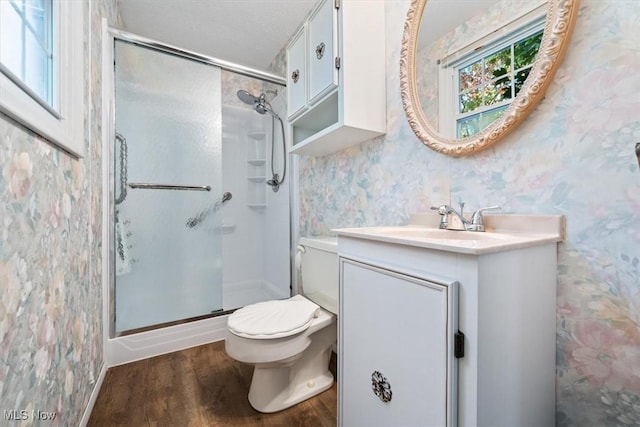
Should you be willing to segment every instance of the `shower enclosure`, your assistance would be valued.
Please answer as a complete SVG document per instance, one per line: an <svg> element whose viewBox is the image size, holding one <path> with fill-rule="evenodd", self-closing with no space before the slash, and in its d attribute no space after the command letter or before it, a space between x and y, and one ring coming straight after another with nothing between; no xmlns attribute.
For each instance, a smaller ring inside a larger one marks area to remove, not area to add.
<svg viewBox="0 0 640 427"><path fill-rule="evenodd" d="M285 111L283 87L275 82L268 82L259 75L255 78L216 65L214 61L126 33L111 30L113 62L113 136L109 147L110 275L110 338L128 335L217 316L251 303L291 296L289 196L287 180L280 184L286 191L273 192L267 184L273 170L285 167L284 132L273 131L274 118ZM266 116L237 98L238 89L263 96L272 111Z"/></svg>

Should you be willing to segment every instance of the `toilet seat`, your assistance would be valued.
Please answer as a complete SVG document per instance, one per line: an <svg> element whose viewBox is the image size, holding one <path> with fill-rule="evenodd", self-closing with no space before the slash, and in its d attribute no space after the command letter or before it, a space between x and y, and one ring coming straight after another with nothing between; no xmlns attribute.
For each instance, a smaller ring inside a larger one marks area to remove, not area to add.
<svg viewBox="0 0 640 427"><path fill-rule="evenodd" d="M246 338L257 339L270 339L286 337L302 332L309 327L320 310L319 306L300 295L288 299L262 302L246 306L232 313L228 319L228 329L235 335Z"/></svg>

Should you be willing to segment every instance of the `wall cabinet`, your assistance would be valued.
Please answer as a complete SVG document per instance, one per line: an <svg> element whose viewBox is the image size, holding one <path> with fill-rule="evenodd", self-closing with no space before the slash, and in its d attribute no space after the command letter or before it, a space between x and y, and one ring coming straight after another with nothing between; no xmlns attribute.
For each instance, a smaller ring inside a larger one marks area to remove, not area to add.
<svg viewBox="0 0 640 427"><path fill-rule="evenodd" d="M290 151L297 154L314 155L324 155L347 147L383 134L386 130L385 50L384 31L384 2L363 0L322 0L309 16L287 47L287 86L288 116L292 142Z"/></svg>
<svg viewBox="0 0 640 427"><path fill-rule="evenodd" d="M339 426L551 426L555 425L555 350L556 242L481 254L458 253L343 235L337 229L340 269L339 352ZM375 394L376 383L382 392L388 387L392 398L386 402ZM456 359L456 352L463 346L464 356Z"/></svg>
<svg viewBox="0 0 640 427"><path fill-rule="evenodd" d="M310 17L307 23L308 43L307 57L308 61L308 93L309 105L313 104L338 85L338 69L334 61L337 56L337 11L332 0L324 0Z"/></svg>
<svg viewBox="0 0 640 427"><path fill-rule="evenodd" d="M287 87L287 100L288 118L290 119L306 109L306 84L307 79L306 66L306 27L302 27L296 34L293 39L287 50L287 72L288 76Z"/></svg>

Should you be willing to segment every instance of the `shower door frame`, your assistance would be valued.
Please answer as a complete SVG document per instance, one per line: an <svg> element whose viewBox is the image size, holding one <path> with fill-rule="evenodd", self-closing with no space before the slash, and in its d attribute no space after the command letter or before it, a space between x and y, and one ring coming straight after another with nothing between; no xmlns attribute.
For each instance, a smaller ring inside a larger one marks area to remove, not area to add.
<svg viewBox="0 0 640 427"><path fill-rule="evenodd" d="M113 238L115 225L112 216L115 195L113 190L114 174L113 166L115 143L115 40L120 40L168 54L196 61L249 77L286 87L286 80L279 76L175 47L161 42L137 35L110 26L104 17L102 23L102 180L102 226L103 334L105 365L110 367L211 342L223 340L227 332L227 315L234 310L225 311L140 329L133 333L117 334L115 328L115 251ZM296 180L290 178L289 186L290 210L289 208L290 246L289 262L292 287L296 288L293 259L295 246L293 242L297 241L298 231L294 224L292 212L297 204L294 197L293 186Z"/></svg>

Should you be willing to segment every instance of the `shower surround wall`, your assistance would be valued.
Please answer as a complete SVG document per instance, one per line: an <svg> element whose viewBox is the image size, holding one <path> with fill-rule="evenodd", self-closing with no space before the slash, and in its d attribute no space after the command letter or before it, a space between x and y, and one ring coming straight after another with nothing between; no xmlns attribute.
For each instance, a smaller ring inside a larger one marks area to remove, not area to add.
<svg viewBox="0 0 640 427"><path fill-rule="evenodd" d="M101 156L101 19L105 17L116 26L118 19L115 0L94 0L85 4L84 76L85 98L85 157L78 161L0 113L0 280L0 417L8 410L44 411L57 413L52 425L70 426L79 424L103 365L101 258L102 209L101 204L102 181Z"/></svg>
<svg viewBox="0 0 640 427"><path fill-rule="evenodd" d="M337 227L405 224L411 212L427 212L432 205L465 201L468 209L500 203L505 212L528 214L561 214L567 216L567 241L559 245L557 320L557 425L567 426L638 425L640 421L640 262L640 183L633 147L640 138L640 74L640 54L636 24L640 19L640 1L584 0L568 52L543 102L511 135L491 148L467 158L449 158L426 148L413 134L405 118L399 91L399 59L403 26L409 2L388 0L386 9L387 55L387 135L324 158L300 158L300 235L322 235Z"/></svg>
<svg viewBox="0 0 640 427"><path fill-rule="evenodd" d="M225 310L234 309L252 303L267 300L289 297L289 261L288 198L281 200L275 200L275 195L264 182L253 183L247 180L248 173L247 150L256 142L264 144L262 151L268 158L270 139L270 120L268 116L261 116L253 110L227 105L223 107L223 121L230 125L223 125L223 189L233 194L233 199L222 209L223 241L223 306ZM252 192L262 192L266 207L250 207L249 204L255 201ZM247 134L265 134L265 139L256 141ZM288 185L280 190L288 197ZM282 216L274 218L276 212L282 212ZM285 248L279 243L285 242ZM267 173L269 166L265 164Z"/></svg>
<svg viewBox="0 0 640 427"><path fill-rule="evenodd" d="M289 176L276 194L263 182L250 182L247 177L256 174L255 168L247 162L256 158L254 144L262 144L261 153L257 156L266 159L263 169L270 178L271 117L267 114L261 116L254 109L240 101L236 95L237 90L246 90L256 96L267 90L277 90L279 94L275 98L269 93L268 98L277 114L284 116L284 102L285 92L283 88L229 72L222 71L222 122L223 126L222 157L223 191L230 191L234 197L222 207L223 243L223 309L228 310L259 301L289 297L290 280L289 265ZM253 192L263 192L265 207L249 207L256 201ZM280 130L276 123L275 141L276 155L281 146ZM276 170L282 170L282 159L276 156ZM264 139L256 139L250 135L258 136L264 133Z"/></svg>

